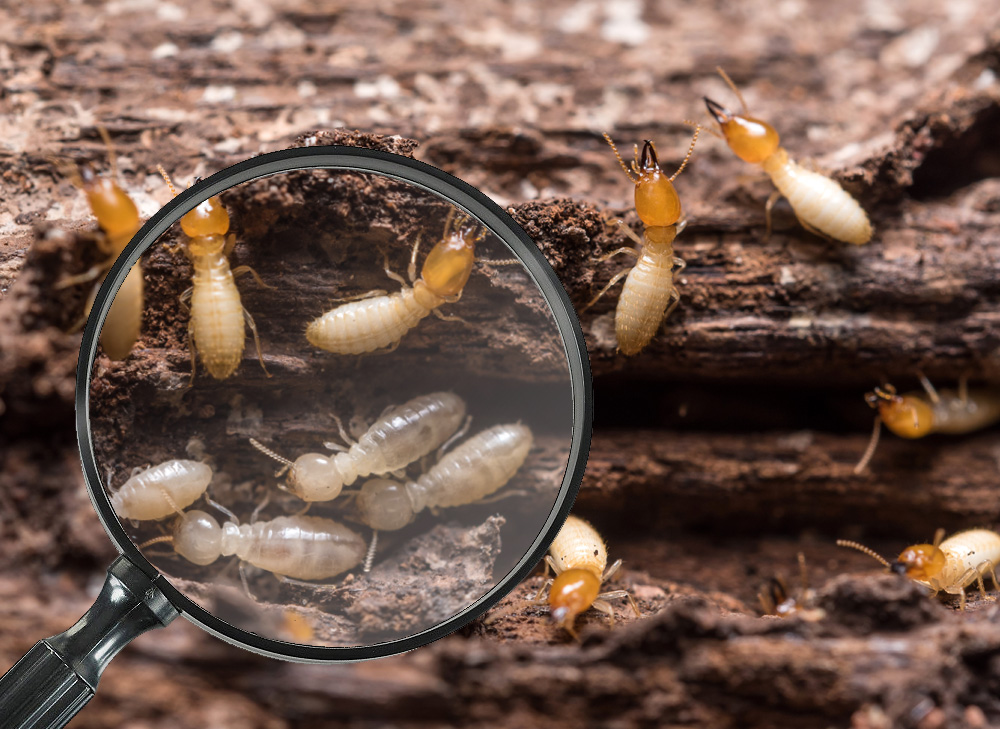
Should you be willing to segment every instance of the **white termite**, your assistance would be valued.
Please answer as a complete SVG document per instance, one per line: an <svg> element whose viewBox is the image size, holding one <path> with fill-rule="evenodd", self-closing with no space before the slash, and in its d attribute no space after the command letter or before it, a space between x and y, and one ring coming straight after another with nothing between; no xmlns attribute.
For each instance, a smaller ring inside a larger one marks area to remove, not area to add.
<svg viewBox="0 0 1000 729"><path fill-rule="evenodd" d="M289 467L288 485L292 493L306 501L328 501L338 497L344 487L369 474L385 474L401 469L441 446L458 430L466 415L466 405L462 398L450 392L438 392L416 398L390 410L377 419L363 435L345 451L331 456L315 453L303 454L293 462L277 454L254 439L250 442L263 453ZM341 436L349 443L347 436L341 427Z"/></svg>
<svg viewBox="0 0 1000 729"><path fill-rule="evenodd" d="M742 95L720 67L719 73L739 98L744 114L735 114L706 97L705 101L710 113L719 125L724 139L736 155L745 161L761 165L778 189L769 200L766 207L768 234L771 229L770 219L771 209L781 195L787 198L801 224L811 232L837 240L858 245L867 243L872 238L872 228L867 215L858 202L835 181L821 174L808 170L794 162L780 145L779 135L772 125L750 116Z"/></svg>
<svg viewBox="0 0 1000 729"><path fill-rule="evenodd" d="M377 531L400 529L412 521L416 514L426 508L441 508L472 504L492 494L509 482L524 462L533 445L533 434L527 426L520 424L507 424L492 427L471 437L441 457L435 465L417 479L403 484L387 479L373 479L365 483L357 497L362 522Z"/></svg>
<svg viewBox="0 0 1000 729"><path fill-rule="evenodd" d="M146 520L158 520L176 514L193 503L204 494L213 476L212 468L204 463L188 460L173 459L135 473L111 496L111 503L117 515L123 519Z"/></svg>

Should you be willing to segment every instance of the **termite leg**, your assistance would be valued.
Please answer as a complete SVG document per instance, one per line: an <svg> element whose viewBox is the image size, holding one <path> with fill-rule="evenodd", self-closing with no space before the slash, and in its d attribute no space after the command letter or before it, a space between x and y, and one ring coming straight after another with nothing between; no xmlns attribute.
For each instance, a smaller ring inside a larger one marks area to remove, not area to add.
<svg viewBox="0 0 1000 729"><path fill-rule="evenodd" d="M606 602L602 599L603 595L601 595L592 603L592 607L607 616L609 625L613 626L615 622L615 615L614 610L611 605ZM608 593L606 594L610 595L613 593Z"/></svg>
<svg viewBox="0 0 1000 729"><path fill-rule="evenodd" d="M468 431L472 421L472 416L469 414L461 428L457 431L447 440L441 445L437 451L437 458L440 459L454 443L465 435Z"/></svg>
<svg viewBox="0 0 1000 729"><path fill-rule="evenodd" d="M603 601L616 598L626 598L637 617L641 617L641 612L633 596L627 590L616 590L599 594L597 599Z"/></svg>
<svg viewBox="0 0 1000 729"><path fill-rule="evenodd" d="M800 225L808 232L829 242L836 242L836 240L822 231L816 228L804 220L796 214L796 218Z"/></svg>
<svg viewBox="0 0 1000 729"><path fill-rule="evenodd" d="M765 205L765 212L766 228L764 242L768 241L770 238L773 230L772 225L772 211L774 206L783 195L779 191L775 190L770 195Z"/></svg>
<svg viewBox="0 0 1000 729"><path fill-rule="evenodd" d="M266 506L269 503L271 495L269 491L265 497L263 501L255 508L251 515L250 523L252 524L256 523L257 520L260 513Z"/></svg>
<svg viewBox="0 0 1000 729"><path fill-rule="evenodd" d="M252 316L246 308L242 307L244 318L253 336L260 364L266 376L270 378L272 376L267 369L265 364L260 341L256 325Z"/></svg>
<svg viewBox="0 0 1000 729"><path fill-rule="evenodd" d="M936 405L940 403L940 396L936 389L923 372L918 371L918 378L922 386L927 393L932 402Z"/></svg>
<svg viewBox="0 0 1000 729"><path fill-rule="evenodd" d="M556 575L561 574L554 559L551 555L546 555L543 560L544 566L545 564L545 569L542 576L544 577L548 577L549 571L551 568L552 573Z"/></svg>
<svg viewBox="0 0 1000 729"><path fill-rule="evenodd" d="M223 248L223 256L228 259L232 253L234 249L237 242L235 234L231 233L226 237L226 241ZM234 276L235 278L235 271Z"/></svg>
<svg viewBox="0 0 1000 729"><path fill-rule="evenodd" d="M618 220L618 226L622 232L636 243L640 245L644 244L643 239L622 220Z"/></svg>
<svg viewBox="0 0 1000 729"><path fill-rule="evenodd" d="M670 294L671 302L666 309L663 316L662 321L666 321L675 308L677 307L681 299L680 293L676 287L672 287Z"/></svg>
<svg viewBox="0 0 1000 729"><path fill-rule="evenodd" d="M238 525L240 523L238 518L234 513L224 506L218 503L206 495L205 498L208 504L209 504L222 513L232 521Z"/></svg>
<svg viewBox="0 0 1000 729"><path fill-rule="evenodd" d="M595 264L601 264L621 254L626 254L631 255L636 258L639 258L640 254L637 250L630 246L623 246L602 256L595 260Z"/></svg>
<svg viewBox="0 0 1000 729"><path fill-rule="evenodd" d="M685 260L678 257L673 257L672 261L675 267L674 273L679 274L685 270L687 266L687 264Z"/></svg>
<svg viewBox="0 0 1000 729"><path fill-rule="evenodd" d="M603 296L629 273L631 269L626 269L617 273L584 307L579 311L583 312L590 308L600 300Z"/></svg>
<svg viewBox="0 0 1000 729"><path fill-rule="evenodd" d="M554 581L553 579L546 579L535 595L532 599L531 602L535 604L544 604L546 601L545 594L551 587Z"/></svg>
<svg viewBox="0 0 1000 729"><path fill-rule="evenodd" d="M258 600L249 589L248 581L245 568L245 562L240 561L239 566L239 572L243 588L247 596L252 602L256 603L260 602Z"/></svg>
<svg viewBox="0 0 1000 729"><path fill-rule="evenodd" d="M411 253L411 256L407 270L409 280L412 285L416 280L416 269L417 259L420 243L420 235L418 234Z"/></svg>
<svg viewBox="0 0 1000 729"><path fill-rule="evenodd" d="M194 341L193 324L189 322L187 337L187 343L191 361L191 374L189 383L189 387L193 387L196 376L196 351Z"/></svg>
<svg viewBox="0 0 1000 729"><path fill-rule="evenodd" d="M245 273L250 273L257 284L266 289L271 289L276 288L265 283L256 271L248 265L244 265L232 270L232 273L234 280Z"/></svg>
<svg viewBox="0 0 1000 729"><path fill-rule="evenodd" d="M71 334L78 332L84 327L91 311L98 292L100 287L99 285L95 285L88 296L87 300L84 307L82 316L74 323L68 331Z"/></svg>
<svg viewBox="0 0 1000 729"><path fill-rule="evenodd" d="M443 321L452 322L458 322L468 324L467 320L459 316L455 315L447 315L443 313L438 309L434 309L433 314L438 318Z"/></svg>
<svg viewBox="0 0 1000 729"><path fill-rule="evenodd" d="M365 293L335 298L330 301L333 303L344 303L372 298L380 296L384 296L389 293L383 289L374 289Z"/></svg>
<svg viewBox="0 0 1000 729"><path fill-rule="evenodd" d="M622 565L622 561L623 560L619 559L606 569L601 579L602 583L608 580L616 574L620 569Z"/></svg>
<svg viewBox="0 0 1000 729"><path fill-rule="evenodd" d="M182 307L186 312L190 312L190 308L188 302L192 299L194 288L190 287L180 294L179 298L179 302Z"/></svg>
<svg viewBox="0 0 1000 729"><path fill-rule="evenodd" d="M86 271L80 274L64 278L57 282L54 287L58 290L70 287L95 280L99 276L110 268L115 259L114 259L95 265Z"/></svg>
<svg viewBox="0 0 1000 729"><path fill-rule="evenodd" d="M958 391L960 402L964 405L968 405L969 400L968 381L968 375L963 375L959 378L958 385Z"/></svg>

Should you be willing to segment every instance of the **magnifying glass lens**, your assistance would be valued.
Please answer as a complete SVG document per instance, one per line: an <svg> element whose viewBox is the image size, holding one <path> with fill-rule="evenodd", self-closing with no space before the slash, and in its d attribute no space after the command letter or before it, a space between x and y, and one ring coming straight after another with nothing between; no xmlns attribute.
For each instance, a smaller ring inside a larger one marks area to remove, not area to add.
<svg viewBox="0 0 1000 729"><path fill-rule="evenodd" d="M90 384L90 439L102 482L103 518L126 552L133 548L190 604L178 605L193 620L253 649L261 638L284 645L356 647L415 637L461 614L489 594L526 558L564 498L579 416L567 346L547 293L492 222L432 190L389 174L333 167L279 172L207 196L166 230L140 258L146 293L140 302L128 286L118 290L113 308L140 307L142 336L122 362L98 352ZM108 316L100 340L115 341L122 316Z"/></svg>

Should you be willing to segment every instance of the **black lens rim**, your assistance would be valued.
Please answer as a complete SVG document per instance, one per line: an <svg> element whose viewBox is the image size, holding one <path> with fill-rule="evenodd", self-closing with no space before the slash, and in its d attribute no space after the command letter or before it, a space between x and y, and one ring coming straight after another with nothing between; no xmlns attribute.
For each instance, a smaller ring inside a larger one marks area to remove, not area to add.
<svg viewBox="0 0 1000 729"><path fill-rule="evenodd" d="M98 292L84 330L77 370L76 399L76 427L86 485L102 524L121 553L147 575L187 619L212 634L232 644L266 656L301 662L335 662L364 660L403 653L448 635L481 615L515 587L541 559L575 501L584 472L591 440L593 408L591 371L581 327L567 293L540 251L512 217L476 188L426 163L382 151L340 146L321 146L282 150L255 157L225 169L181 192L145 223L113 265ZM516 566L484 596L447 620L412 636L364 646L338 647L312 646L275 640L243 630L221 620L182 594L140 553L119 522L99 474L90 431L90 386L99 334L114 297L129 270L169 227L201 202L236 185L264 177L297 170L326 168L386 175L422 188L468 211L509 247L514 255L522 261L549 305L563 340L570 377L573 406L572 442L564 481L543 528Z"/></svg>

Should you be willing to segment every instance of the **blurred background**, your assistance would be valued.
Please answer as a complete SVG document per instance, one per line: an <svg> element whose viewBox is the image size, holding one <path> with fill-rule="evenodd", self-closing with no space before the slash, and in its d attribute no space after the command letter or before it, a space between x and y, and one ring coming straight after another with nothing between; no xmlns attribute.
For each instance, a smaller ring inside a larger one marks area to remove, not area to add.
<svg viewBox="0 0 1000 729"><path fill-rule="evenodd" d="M995 606L977 601L961 616L896 579L872 577L874 562L831 546L836 537L861 538L891 554L943 527L997 526L998 431L910 443L886 437L867 475L851 474L872 427L861 394L885 377L910 388L918 368L944 387L962 375L1000 385L1000 8L971 0L701 3L636 1L462 2L71 1L0 6L0 669L8 667L39 638L64 630L86 611L114 554L83 487L74 431L73 390L79 335L68 334L87 292L55 290L55 282L100 260L79 238L97 228L83 197L54 159L108 165L98 124L111 134L124 187L146 218L169 198L155 165L192 178L322 130L326 142L393 148L451 172L509 208L550 259L577 305L586 302L623 264L592 261L624 243L607 220L619 215L636 227L631 187L600 134L609 131L623 150L650 137L669 172L682 160L691 133L684 119L706 122L702 97L737 103L714 69L723 65L740 87L754 115L774 123L791 155L831 173L868 209L877 233L868 247L850 250L803 232L786 204L775 208L775 236L763 240L763 208L771 184L705 132L677 188L690 224L674 245L690 265L679 281L682 303L646 352L630 360L614 354L612 295L581 317L594 363L597 415L593 453L576 511L608 536L610 555L627 563L615 586L635 593L645 618L636 621L622 608L614 630L594 613L582 620L579 644L548 622L545 608L524 605L542 580L534 576L505 603L506 613L408 655L361 665L305 666L266 660L228 646L184 622L139 639L110 665L95 700L74 721L76 727L533 726L988 726L1000 723L1000 621ZM796 575L798 550L805 552L829 616L823 624L761 619L755 595L773 574Z"/></svg>

